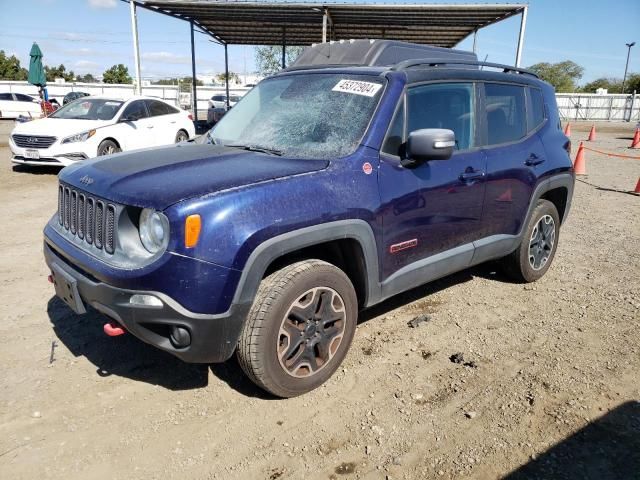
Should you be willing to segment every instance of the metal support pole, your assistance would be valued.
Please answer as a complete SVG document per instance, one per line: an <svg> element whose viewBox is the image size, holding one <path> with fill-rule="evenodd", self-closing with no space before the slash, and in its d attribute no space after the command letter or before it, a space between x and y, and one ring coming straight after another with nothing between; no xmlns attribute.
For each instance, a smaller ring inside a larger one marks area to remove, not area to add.
<svg viewBox="0 0 640 480"><path fill-rule="evenodd" d="M474 30L473 39L473 53L477 53L477 37L478 29L476 29Z"/></svg>
<svg viewBox="0 0 640 480"><path fill-rule="evenodd" d="M193 113L194 121L197 123L198 119L197 94L196 75L195 50L194 33L194 25L193 21L190 21L191 47L192 78L192 97Z"/></svg>
<svg viewBox="0 0 640 480"><path fill-rule="evenodd" d="M327 12L326 9L323 15L322 30L322 43L326 43L327 39Z"/></svg>
<svg viewBox="0 0 640 480"><path fill-rule="evenodd" d="M520 66L522 53L522 49L524 41L524 37L526 26L527 14L528 10L528 6L524 6L522 11L520 28L515 64L516 68Z"/></svg>
<svg viewBox="0 0 640 480"><path fill-rule="evenodd" d="M138 95L141 95L141 86L140 63L139 47L138 36L137 19L136 10L136 5L134 1L130 1L130 11L132 31L133 38L134 56L136 79L135 93Z"/></svg>
<svg viewBox="0 0 640 480"><path fill-rule="evenodd" d="M283 26L282 35L282 69L286 69L286 30Z"/></svg>
<svg viewBox="0 0 640 480"><path fill-rule="evenodd" d="M224 46L225 60L225 71L226 93L226 109L228 110L230 109L229 90L229 78L228 57L228 46L225 42Z"/></svg>
<svg viewBox="0 0 640 480"><path fill-rule="evenodd" d="M635 46L635 42L631 42L633 43L626 44L628 51L625 68L624 74L621 91L624 95L624 92L626 80L628 70L628 66L630 54L631 47Z"/></svg>

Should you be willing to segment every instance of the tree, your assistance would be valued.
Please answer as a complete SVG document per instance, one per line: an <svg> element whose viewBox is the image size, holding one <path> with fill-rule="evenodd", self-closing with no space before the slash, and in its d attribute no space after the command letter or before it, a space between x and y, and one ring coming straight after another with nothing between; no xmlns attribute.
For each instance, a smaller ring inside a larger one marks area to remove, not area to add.
<svg viewBox="0 0 640 480"><path fill-rule="evenodd" d="M241 82L240 78L238 74L233 72L228 72L229 80L230 83L234 82L237 84ZM226 83L226 77L225 73L221 73L215 76L215 80L219 83Z"/></svg>
<svg viewBox="0 0 640 480"><path fill-rule="evenodd" d="M621 93L622 80L617 78L607 78L603 77L595 80L586 84L578 90L585 93L595 93L600 88L608 89L608 93Z"/></svg>
<svg viewBox="0 0 640 480"><path fill-rule="evenodd" d="M274 74L282 69L282 47L278 46L262 46L255 49L255 57L258 73L264 76ZM285 64L289 65L295 60L305 47L299 46L294 46L285 48Z"/></svg>
<svg viewBox="0 0 640 480"><path fill-rule="evenodd" d="M103 82L111 84L132 84L132 79L128 72L128 68L122 64L117 64L104 71L103 76Z"/></svg>
<svg viewBox="0 0 640 480"><path fill-rule="evenodd" d="M632 92L640 93L640 73L633 73L627 75L625 86L625 93L634 93Z"/></svg>
<svg viewBox="0 0 640 480"><path fill-rule="evenodd" d="M14 55L7 57L4 50L0 50L0 80L26 80L28 75L28 70L21 67L19 59Z"/></svg>
<svg viewBox="0 0 640 480"><path fill-rule="evenodd" d="M73 71L66 71L66 67L62 64L58 65L60 66L55 67L43 66L46 74L47 82L54 82L56 78L63 78L67 82L73 81L75 79L75 75Z"/></svg>
<svg viewBox="0 0 640 480"><path fill-rule="evenodd" d="M76 81L86 83L96 83L99 81L90 73L88 73L84 75L80 75L76 77Z"/></svg>
<svg viewBox="0 0 640 480"><path fill-rule="evenodd" d="M554 86L557 92L572 92L576 91L576 82L583 76L584 68L574 62L566 59L565 61L556 63L550 63L544 62L533 65L527 68L538 75L542 80L546 81Z"/></svg>
<svg viewBox="0 0 640 480"><path fill-rule="evenodd" d="M162 79L152 82L153 85L180 85L180 92L190 92L192 85L192 76L186 76L181 78L176 78ZM196 78L196 86L200 86L204 85L202 81Z"/></svg>

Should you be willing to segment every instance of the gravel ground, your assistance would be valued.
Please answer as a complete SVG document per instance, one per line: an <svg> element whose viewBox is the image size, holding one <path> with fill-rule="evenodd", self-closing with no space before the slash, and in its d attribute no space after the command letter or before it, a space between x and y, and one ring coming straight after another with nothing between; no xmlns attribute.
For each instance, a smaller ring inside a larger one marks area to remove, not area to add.
<svg viewBox="0 0 640 480"><path fill-rule="evenodd" d="M103 318L94 312L77 317L54 297L41 252L41 230L56 207L56 171L12 170L7 147L0 148L0 202L2 206L0 248L0 479L283 479L578 478L611 479L638 478L640 458L640 197L631 193L640 174L640 162L587 153L587 176L577 183L572 212L562 230L555 262L545 277L531 286L510 283L492 263L474 268L404 294L362 314L354 343L343 367L325 386L307 395L289 400L271 399L244 379L235 361L213 366L185 364L128 336L111 339L102 334ZM633 132L628 128L599 133L595 148L640 156L627 148ZM574 130L574 152L584 132Z"/></svg>

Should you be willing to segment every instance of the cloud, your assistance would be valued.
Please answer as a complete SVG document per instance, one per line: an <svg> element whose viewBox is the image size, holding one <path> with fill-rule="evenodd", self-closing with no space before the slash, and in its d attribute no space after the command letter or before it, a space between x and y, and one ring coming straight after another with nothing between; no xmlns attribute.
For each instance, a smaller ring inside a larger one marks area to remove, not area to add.
<svg viewBox="0 0 640 480"><path fill-rule="evenodd" d="M91 41L96 40L94 36L88 34L84 34L73 32L51 32L48 36L53 39L59 40L80 41Z"/></svg>
<svg viewBox="0 0 640 480"><path fill-rule="evenodd" d="M163 51L158 52L145 52L141 54L142 59L146 61L151 62L170 64L191 64L191 58L186 55L180 55L169 52Z"/></svg>
<svg viewBox="0 0 640 480"><path fill-rule="evenodd" d="M115 8L117 5L117 0L88 0L89 5L91 8L104 9Z"/></svg>

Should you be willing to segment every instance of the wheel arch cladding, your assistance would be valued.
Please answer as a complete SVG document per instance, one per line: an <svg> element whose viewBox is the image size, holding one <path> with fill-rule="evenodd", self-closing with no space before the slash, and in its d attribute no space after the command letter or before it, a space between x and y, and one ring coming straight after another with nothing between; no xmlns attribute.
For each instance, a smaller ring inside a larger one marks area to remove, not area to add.
<svg viewBox="0 0 640 480"><path fill-rule="evenodd" d="M291 262L300 260L307 255L320 255L319 259L330 258L329 264L343 263L335 266L343 269L352 282L358 296L358 302L362 307L376 302L379 297L378 264L375 239L370 226L364 220L343 220L308 227L276 236L260 244L250 255L243 270L233 302L237 304L253 302L260 283L264 276ZM353 258L346 258L355 254L357 261L353 262Z"/></svg>
<svg viewBox="0 0 640 480"><path fill-rule="evenodd" d="M541 199L547 200L554 204L558 213L561 225L564 221L565 217L565 213L569 196L569 192L567 186L560 186L546 191L540 196L540 200Z"/></svg>

